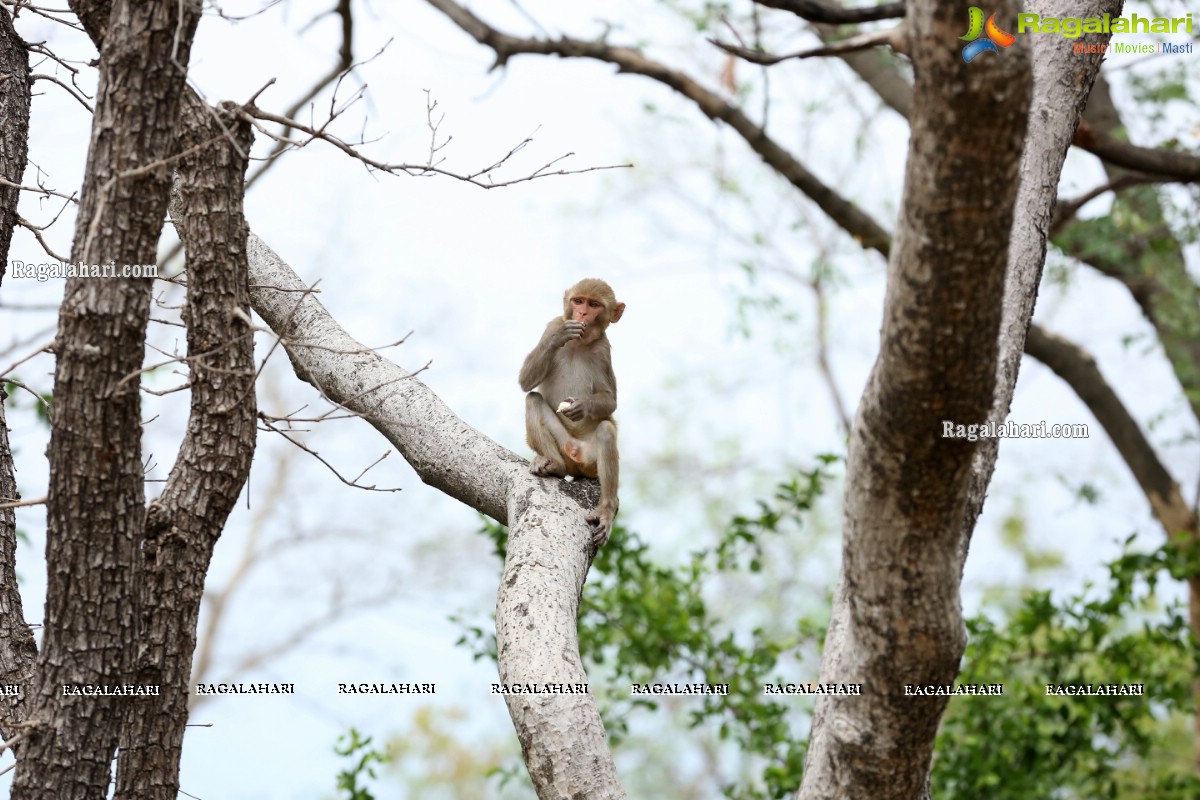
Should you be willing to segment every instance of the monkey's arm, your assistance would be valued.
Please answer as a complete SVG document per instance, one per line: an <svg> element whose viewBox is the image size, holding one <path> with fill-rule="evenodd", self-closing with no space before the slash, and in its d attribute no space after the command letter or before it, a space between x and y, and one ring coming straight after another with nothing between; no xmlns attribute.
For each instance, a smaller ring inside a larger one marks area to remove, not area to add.
<svg viewBox="0 0 1200 800"><path fill-rule="evenodd" d="M584 396L575 398L570 408L561 413L569 419L576 422L586 418L597 422L611 418L617 407L616 386L615 377L606 351L601 351L600 362L594 369L593 392Z"/></svg>
<svg viewBox="0 0 1200 800"><path fill-rule="evenodd" d="M589 395L576 401L575 407L581 410L580 418L586 417L598 421L609 419L615 411L617 406L615 391L606 389Z"/></svg>
<svg viewBox="0 0 1200 800"><path fill-rule="evenodd" d="M522 390L528 392L544 382L550 372L556 352L567 342L580 337L584 328L579 323L566 321L557 317L549 322L539 342L527 357L519 374L519 382Z"/></svg>

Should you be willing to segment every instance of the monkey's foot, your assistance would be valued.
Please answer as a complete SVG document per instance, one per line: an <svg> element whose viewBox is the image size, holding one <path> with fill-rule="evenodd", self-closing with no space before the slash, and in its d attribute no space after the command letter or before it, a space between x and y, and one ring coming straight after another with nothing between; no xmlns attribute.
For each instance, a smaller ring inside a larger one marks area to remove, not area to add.
<svg viewBox="0 0 1200 800"><path fill-rule="evenodd" d="M597 507L585 517L593 532L593 544L598 548L604 545L609 538L616 511L612 509Z"/></svg>
<svg viewBox="0 0 1200 800"><path fill-rule="evenodd" d="M534 475L545 477L563 477L566 471L564 465L555 462L550 459L543 456L535 456L530 463L530 472Z"/></svg>

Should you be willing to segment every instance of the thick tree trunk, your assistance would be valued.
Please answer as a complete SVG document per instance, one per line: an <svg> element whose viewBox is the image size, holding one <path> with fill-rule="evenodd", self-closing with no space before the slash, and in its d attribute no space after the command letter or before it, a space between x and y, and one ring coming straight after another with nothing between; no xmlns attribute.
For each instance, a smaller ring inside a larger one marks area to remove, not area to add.
<svg viewBox="0 0 1200 800"><path fill-rule="evenodd" d="M248 124L231 113L208 108L189 92L184 100L182 150L195 150L180 162L178 198L171 211L187 255L187 325L191 410L186 435L163 494L149 505L140 566L140 614L135 669L136 683L160 685L161 695L142 698L127 708L121 733L115 800L176 800L179 789L179 765L188 713L189 684L203 586L214 547L249 474L256 438L256 413L254 345L249 316L245 221L243 215L243 183L253 137Z"/></svg>
<svg viewBox="0 0 1200 800"><path fill-rule="evenodd" d="M915 74L910 141L900 219L890 257L880 352L859 406L849 448L844 516L842 572L822 661L821 681L862 684L862 696L819 699L799 798L856 797L911 800L926 793L934 739L946 698L905 696L905 686L953 683L965 643L959 595L957 553L975 443L942 438L943 420L967 425L985 420L992 403L1008 249L1031 86L1028 51L1021 39L998 57L966 64L954 45L965 18L958 2L910 2L906 19ZM1015 18L1015 2L991 8L1002 18Z"/></svg>
<svg viewBox="0 0 1200 800"><path fill-rule="evenodd" d="M30 71L26 46L14 30L8 10L0 7L0 77L0 144L0 180L19 185L26 165L30 112ZM16 522L14 508L0 507L0 676L7 682L28 686L37 656L35 640L26 622L16 576ZM0 385L0 506L18 499L13 462L5 416L5 392ZM0 287L3 282L13 230L16 224L19 189L0 183ZM26 719L24 688L21 695L0 694L0 735L10 741L18 732L18 725Z"/></svg>
<svg viewBox="0 0 1200 800"><path fill-rule="evenodd" d="M1007 174L1017 153L975 126L1025 132L1012 116L1020 101L1007 96L1013 79L983 70L1010 68L1021 39L997 58L965 65L943 61L962 24L962 6L946 3L934 12L933 62L914 49L913 141L908 164L904 206L889 275L888 302L880 356L867 389L852 438L846 500L844 564L822 662L822 680L865 683L863 698L819 700L800 798L839 797L919 798L927 795L932 742L945 704L933 698L903 697L903 683L952 684L964 643L958 594L962 566L996 461L998 440L984 440L976 449L927 428L939 418L957 423L1001 422L1007 417L1044 260L1047 235L1064 157L1099 66L1099 57L1076 55L1055 36L1030 37L1034 91L1020 164L1020 192ZM947 331L977 332L980 319L999 336L997 341L927 347L921 329L932 322ZM1033 2L1027 11L1086 17L1120 13L1120 3L1076 2L1066 9ZM953 161L955 152L974 153L975 166L968 160L936 179L932 194L911 181L912 174L938 169L929 162ZM926 247L954 241L934 260L906 258L898 243L911 236ZM995 110L965 108L981 79L989 80ZM930 30L928 4L910 2L908 19L919 37ZM970 360L995 373L991 396L980 406L979 371ZM962 267L977 275L976 286L959 283L957 298L937 286L966 279ZM971 245L969 229L989 231ZM997 12L1000 18L1016 18L1012 7ZM938 117L952 123L939 132Z"/></svg>
<svg viewBox="0 0 1200 800"><path fill-rule="evenodd" d="M106 795L125 700L115 696L64 696L63 685L118 686L136 681L133 644L137 638L139 549L143 539L144 506L139 387L151 287L150 279L117 277L102 279L73 278L67 283L56 342L55 402L49 451L50 471L47 544L48 582L44 639L30 715L39 724L26 745L13 785L13 800L93 800ZM186 67L201 5L193 0L114 1L105 39L100 47L100 79L72 259L81 264L153 265L170 189L170 168L162 161L173 153Z"/></svg>

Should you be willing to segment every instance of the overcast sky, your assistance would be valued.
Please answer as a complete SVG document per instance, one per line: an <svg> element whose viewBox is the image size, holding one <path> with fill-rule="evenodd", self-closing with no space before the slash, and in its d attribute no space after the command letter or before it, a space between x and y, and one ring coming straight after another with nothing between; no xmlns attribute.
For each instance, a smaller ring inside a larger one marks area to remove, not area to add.
<svg viewBox="0 0 1200 800"><path fill-rule="evenodd" d="M832 269L829 340L839 391L853 405L875 356L883 291L883 263L842 236L760 164L740 141L665 89L598 64L523 56L490 74L491 55L422 1L356 4L355 57L367 60L341 87L342 99L367 86L338 129L380 161L421 163L430 149L425 90L436 102L443 167L468 173L490 163L531 134L534 138L497 177L518 177L570 152L563 169L635 164L486 191L451 179L381 176L319 142L286 157L247 197L249 225L308 281L320 281L321 301L358 340L375 347L412 335L389 355L425 380L468 423L524 456L523 402L515 374L569 285L583 275L607 278L629 309L610 333L619 384L623 523L639 531L668 560L704 533L711 511L746 510L792 467L812 465L816 454L844 451L843 436L813 354L814 297L804 285L768 273L752 284L738 265L748 258L808 275L818 261ZM324 613L333 596L386 599L322 631L301 649L236 678L297 683L296 698L218 700L197 711L185 745L182 787L203 800L329 796L337 766L329 747L349 725L381 737L407 729L415 700L351 700L334 694L339 681L437 681L437 704L465 709L469 720L451 727L463 737L515 742L500 698L485 695L495 667L456 648L452 612L486 623L499 572L473 511L423 485L394 453L367 480L396 494L346 488L321 464L263 432L250 484L218 547L208 587L223 587L256 529L267 543L299 533L315 541L291 547L261 567L234 599L217 651L218 673ZM1002 517L1022 509L1035 542L1067 556L1055 583L1074 587L1135 530L1153 547L1160 537L1140 495L1091 416L1047 370L1025 364L1011 419L1090 424L1091 438L1072 442L1007 441L967 567L966 604L973 612L983 585L1022 578L1021 564L997 544ZM906 144L906 125L865 93L839 64L808 62L771 73L771 131L822 177L890 227L896 212ZM280 113L334 62L339 32L334 17L304 26L327 2L295 2L236 23L206 13L192 54L191 83L208 101L245 101L273 79L257 104ZM1194 432L1165 362L1142 342L1123 347L1120 337L1148 331L1125 291L1080 269L1066 291L1047 285L1039 300L1038 318L1093 350L1138 419L1161 418L1151 437L1160 444ZM589 38L605 30L598 13L617 21L609 41L638 44L655 35L654 53L715 87L725 60L663 6L643 3L565 4L543 0L522 5L549 29ZM50 82L37 83L30 157L49 186L69 193L80 183L91 121L87 112ZM63 283L8 280L0 294L0 351L25 340L35 347L52 336L53 312L12 308L58 304ZM320 425L308 442L348 477L390 449L368 425L349 419ZM185 420L186 398L147 399L145 451L152 457L152 478L165 479ZM10 417L23 496L46 494L45 430L31 421L27 403ZM31 542L18 550L27 617L39 621L44 594L44 508L29 508L17 518ZM270 413L325 408L276 352L259 400ZM17 21L19 33L71 59L95 56L85 38L27 14ZM473 8L492 22L523 33L533 29L513 2L481 0ZM1072 195L1103 180L1095 160L1072 153L1063 194ZM1185 487L1200 478L1193 443L1162 450ZM739 299L781 296L782 311L752 313L751 338L740 336ZM17 371L32 386L48 392L52 361L45 356ZM38 263L49 258L25 232L17 231L10 258ZM47 236L57 253L71 252L70 209ZM689 480L657 493L659 465L682 466ZM44 224L59 206L25 197L21 214ZM1082 506L1071 491L1085 480L1101 489L1105 505ZM151 341L169 351L180 340L180 329L156 325ZM785 46L801 25L784 19L774 33ZM148 379L161 389L181 379L165 369ZM310 112L317 121L329 112L328 91ZM226 3L231 17L260 4ZM826 518L836 528L836 497Z"/></svg>

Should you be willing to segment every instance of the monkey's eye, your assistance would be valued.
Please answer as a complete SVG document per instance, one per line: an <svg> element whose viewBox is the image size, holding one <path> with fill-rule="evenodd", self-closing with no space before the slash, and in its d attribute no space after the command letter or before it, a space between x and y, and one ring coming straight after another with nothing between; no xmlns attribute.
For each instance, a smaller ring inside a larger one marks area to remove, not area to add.
<svg viewBox="0 0 1200 800"><path fill-rule="evenodd" d="M589 300L588 305L592 308L599 308L601 305L601 303L595 300Z"/></svg>

